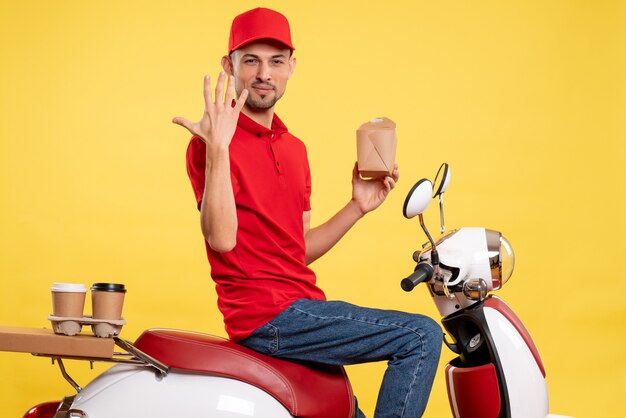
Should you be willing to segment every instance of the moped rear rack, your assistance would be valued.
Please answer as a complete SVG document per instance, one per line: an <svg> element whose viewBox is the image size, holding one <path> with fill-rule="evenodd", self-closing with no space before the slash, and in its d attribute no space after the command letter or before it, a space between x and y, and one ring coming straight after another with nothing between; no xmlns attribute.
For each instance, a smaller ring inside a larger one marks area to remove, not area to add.
<svg viewBox="0 0 626 418"><path fill-rule="evenodd" d="M114 337L115 344L124 351L120 352L114 352L112 357L108 358L92 357L73 356L50 354L31 353L35 356L42 357L48 357L52 359L52 365L56 362L59 366L61 373L65 379L77 392L83 390L67 372L63 360L75 360L88 361L93 369L93 362L117 363L128 364L153 368L160 377L166 376L169 371L169 367L133 346L131 342L122 339L118 337Z"/></svg>
<svg viewBox="0 0 626 418"><path fill-rule="evenodd" d="M81 386L67 373L63 360L73 360L88 361L93 369L93 363L97 362L129 364L152 368L161 377L167 376L169 368L165 365L137 348L130 342L122 339L118 337L114 337L115 345L125 351L115 351L110 358L92 357L74 356L50 354L32 353L32 355L40 357L48 357L52 359L52 364L57 363L64 378L79 394L82 390ZM70 409L76 395L65 396L54 417L55 418L88 418L84 412Z"/></svg>

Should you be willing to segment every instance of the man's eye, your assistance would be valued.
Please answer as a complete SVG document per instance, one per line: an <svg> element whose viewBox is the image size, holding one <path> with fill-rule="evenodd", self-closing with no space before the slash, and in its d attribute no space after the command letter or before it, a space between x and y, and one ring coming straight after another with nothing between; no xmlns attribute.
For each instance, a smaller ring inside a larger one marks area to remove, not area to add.
<svg viewBox="0 0 626 418"><path fill-rule="evenodd" d="M277 59L273 61L275 63L273 64L279 65L284 63L284 61L282 60Z"/></svg>
<svg viewBox="0 0 626 418"><path fill-rule="evenodd" d="M247 59L243 61L245 62L243 63L250 64L254 63L257 61L254 59Z"/></svg>

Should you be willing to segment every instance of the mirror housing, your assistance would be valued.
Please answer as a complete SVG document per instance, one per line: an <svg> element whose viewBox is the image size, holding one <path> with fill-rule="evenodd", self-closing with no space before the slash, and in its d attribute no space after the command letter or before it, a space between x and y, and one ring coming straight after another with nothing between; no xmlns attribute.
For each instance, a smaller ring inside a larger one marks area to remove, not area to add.
<svg viewBox="0 0 626 418"><path fill-rule="evenodd" d="M436 175L433 188L435 192L432 197L434 198L443 194L447 189L449 185L450 181L450 172L448 163L443 163L440 167Z"/></svg>
<svg viewBox="0 0 626 418"><path fill-rule="evenodd" d="M426 210L430 203L433 190L433 186L430 180L426 179L421 179L413 186L407 195L403 207L403 214L408 220L423 213Z"/></svg>

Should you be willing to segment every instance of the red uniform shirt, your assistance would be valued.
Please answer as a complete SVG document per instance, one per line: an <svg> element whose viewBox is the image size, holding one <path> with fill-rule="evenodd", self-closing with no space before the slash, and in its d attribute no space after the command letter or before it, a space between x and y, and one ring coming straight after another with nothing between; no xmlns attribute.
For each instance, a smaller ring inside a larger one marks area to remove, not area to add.
<svg viewBox="0 0 626 418"><path fill-rule="evenodd" d="M218 253L212 250L205 241L212 277L216 284L219 308L223 315L227 333L233 341L241 340L273 318L292 302L300 298L325 299L324 293L317 287L315 274L305 264L305 244L303 232L303 212L310 210L310 174L305 145L289 132L280 119L275 115L270 130L241 113L238 121L238 125L229 148L232 182L238 220L237 241L233 250L226 253ZM204 141L197 137L193 137L187 150L187 168L199 208L204 190L206 154Z"/></svg>

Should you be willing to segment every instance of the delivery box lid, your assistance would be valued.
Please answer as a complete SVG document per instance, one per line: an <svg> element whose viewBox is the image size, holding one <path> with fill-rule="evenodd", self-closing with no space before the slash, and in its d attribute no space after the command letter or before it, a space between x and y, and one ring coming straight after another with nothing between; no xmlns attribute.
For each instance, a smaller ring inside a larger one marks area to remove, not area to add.
<svg viewBox="0 0 626 418"><path fill-rule="evenodd" d="M113 338L100 338L96 337L92 334L80 334L75 336L57 335L51 329L41 328L28 328L22 327L0 326L0 351L20 352L41 354L55 356L87 357L100 358L112 358L115 344Z"/></svg>

